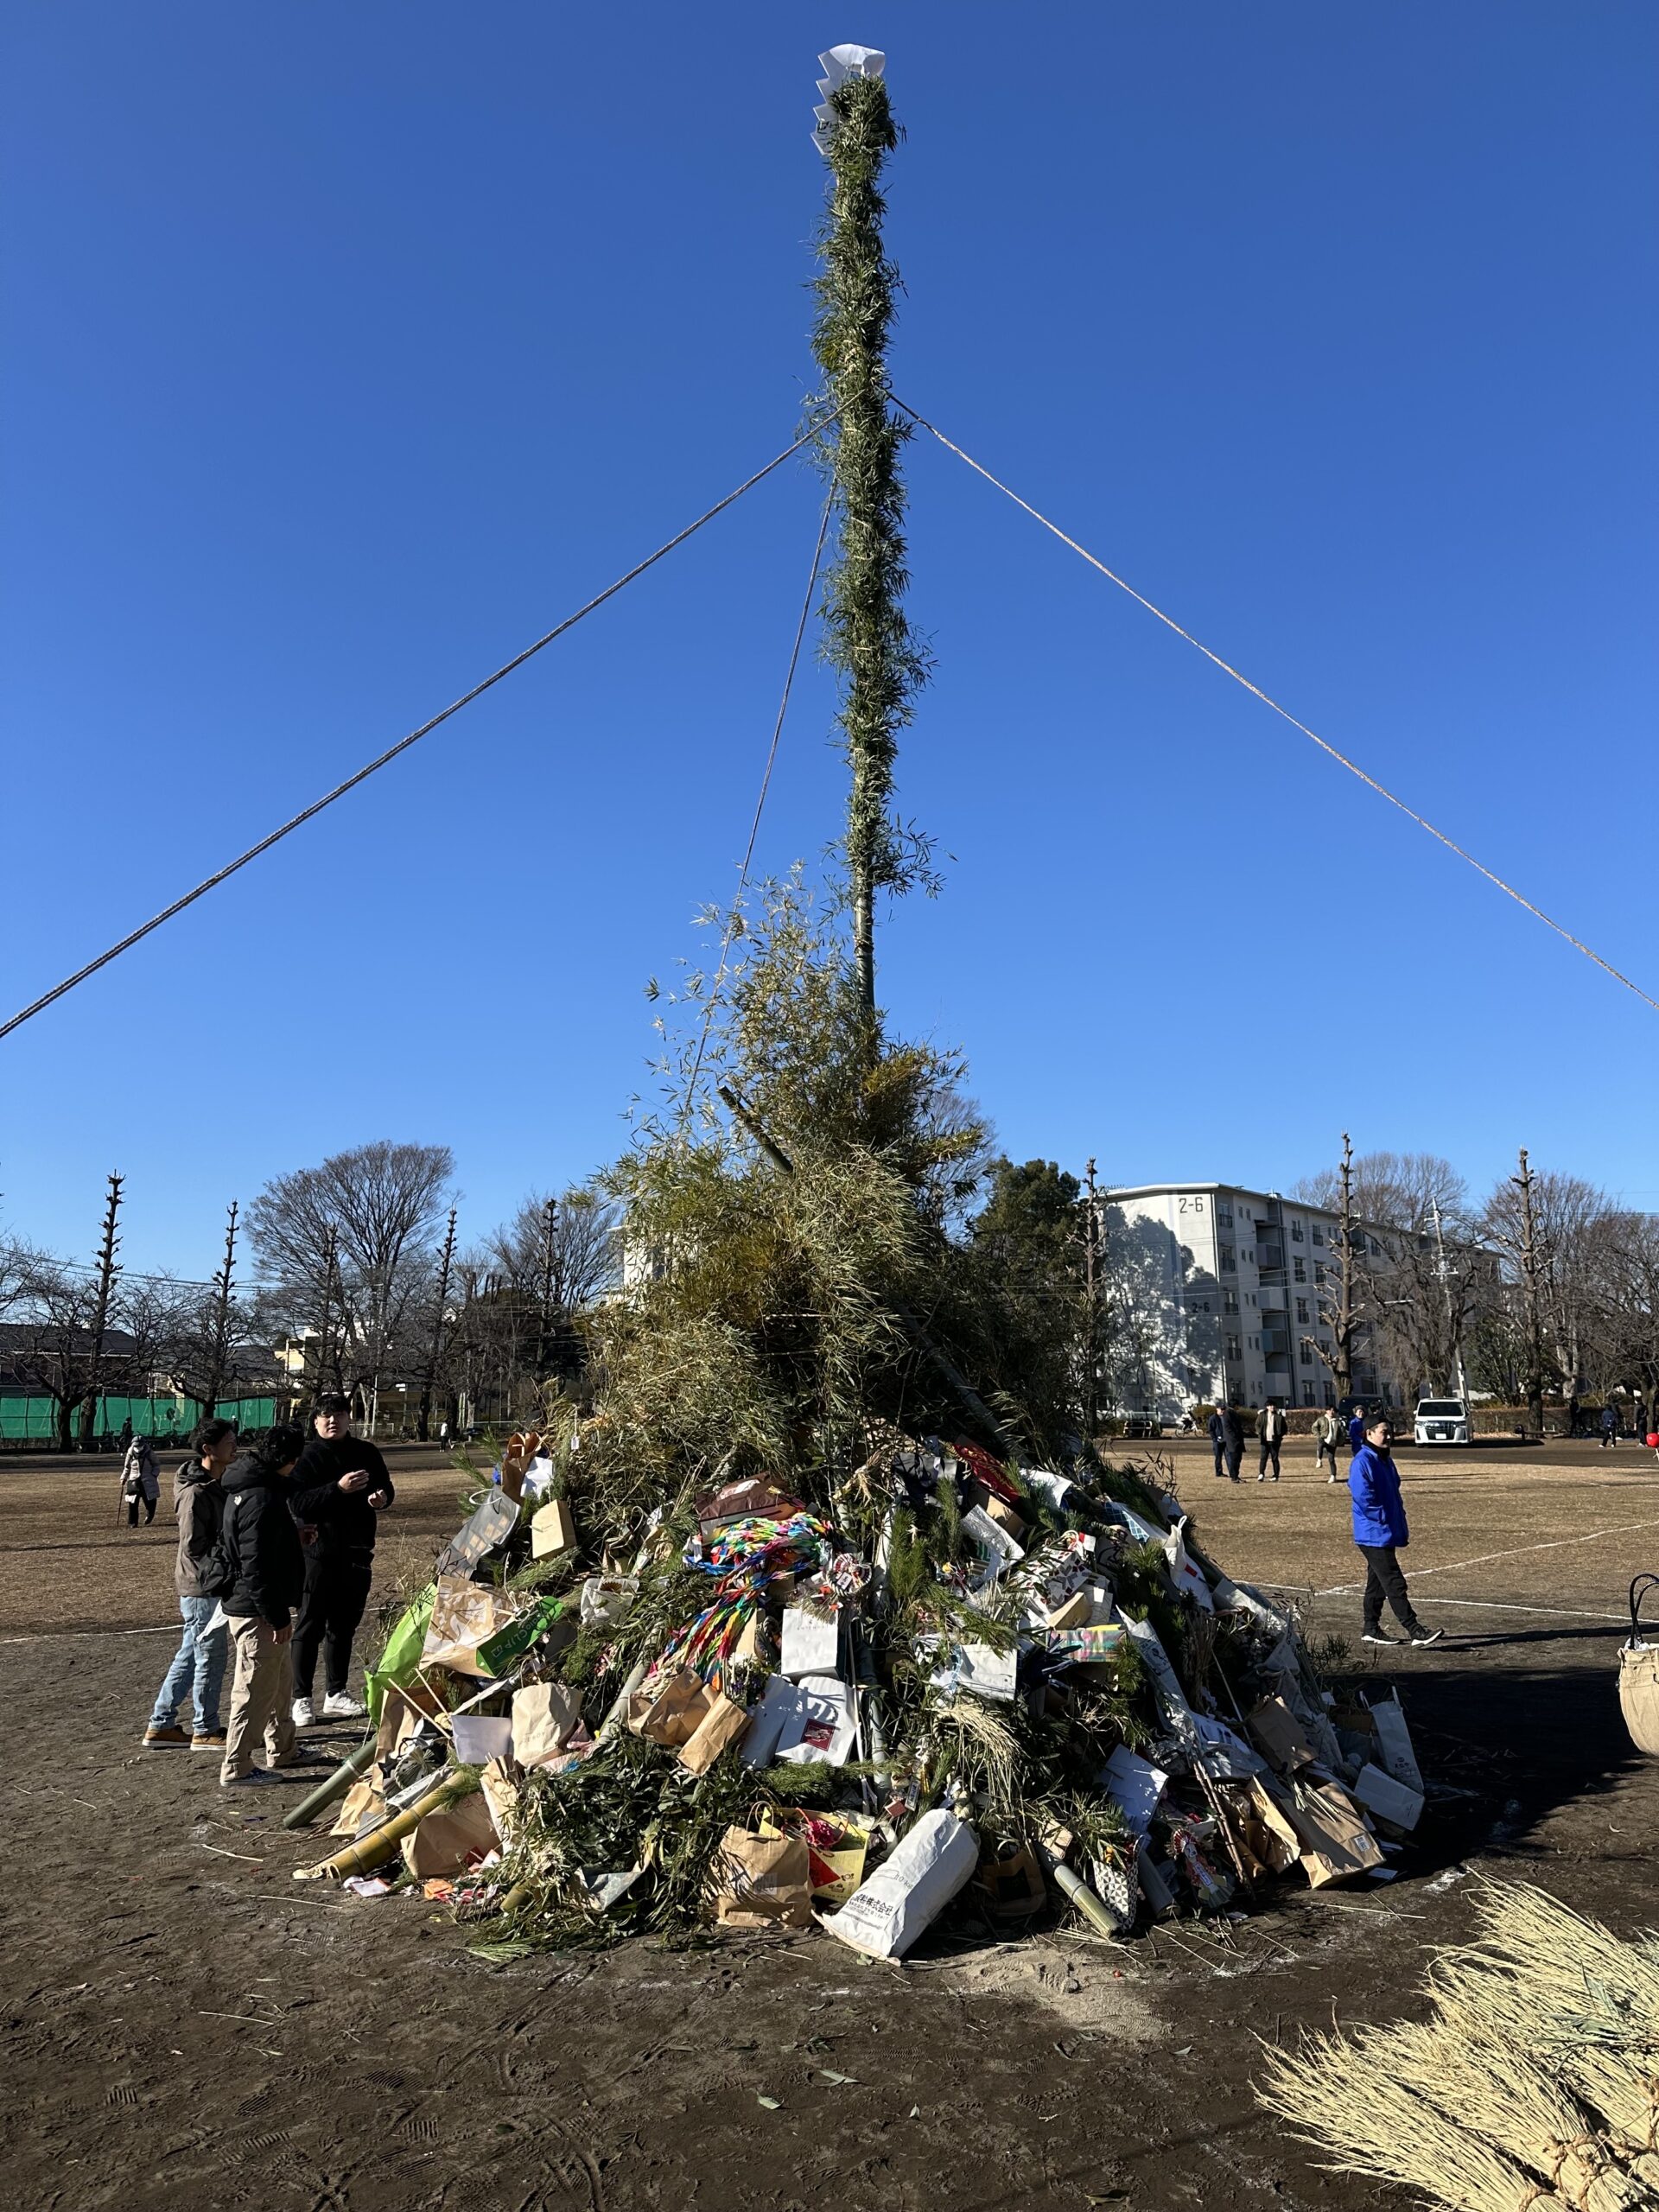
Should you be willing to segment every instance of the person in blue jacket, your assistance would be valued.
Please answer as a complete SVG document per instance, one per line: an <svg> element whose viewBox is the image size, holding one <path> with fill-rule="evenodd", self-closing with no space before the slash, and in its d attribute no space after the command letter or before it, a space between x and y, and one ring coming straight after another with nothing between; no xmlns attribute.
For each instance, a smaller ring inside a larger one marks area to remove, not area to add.
<svg viewBox="0 0 1659 2212"><path fill-rule="evenodd" d="M1363 1643L1390 1645L1398 1640L1382 1632L1382 1612L1385 1598L1406 1632L1406 1640L1417 1648L1439 1642L1445 1631L1425 1628L1411 1605L1407 1581L1395 1554L1409 1542L1399 1476L1391 1457L1392 1424L1386 1414L1377 1413L1366 1418L1363 1440L1352 1462L1349 1478L1354 1541L1368 1564L1363 1599Z"/></svg>

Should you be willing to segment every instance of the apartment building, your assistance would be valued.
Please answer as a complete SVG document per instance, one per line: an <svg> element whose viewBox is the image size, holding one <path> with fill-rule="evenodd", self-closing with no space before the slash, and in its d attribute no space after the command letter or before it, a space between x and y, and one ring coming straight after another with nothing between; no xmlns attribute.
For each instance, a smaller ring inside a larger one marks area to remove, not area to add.
<svg viewBox="0 0 1659 2212"><path fill-rule="evenodd" d="M1104 1274L1112 1303L1114 1384L1121 1405L1147 1405L1170 1419L1198 1402L1226 1400L1257 1407L1272 1396L1301 1408L1335 1404L1332 1376L1313 1345L1330 1346L1330 1332L1321 1324L1319 1293L1336 1281L1338 1216L1278 1194L1205 1183L1113 1189L1103 1194L1101 1219ZM1397 1397L1393 1378L1379 1368L1369 1340L1355 1360L1354 1389L1369 1396Z"/></svg>

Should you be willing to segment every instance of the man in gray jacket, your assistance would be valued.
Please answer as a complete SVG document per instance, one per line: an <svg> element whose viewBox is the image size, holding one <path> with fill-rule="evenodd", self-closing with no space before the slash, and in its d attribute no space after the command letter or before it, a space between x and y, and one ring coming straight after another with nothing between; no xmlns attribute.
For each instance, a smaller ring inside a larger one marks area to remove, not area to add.
<svg viewBox="0 0 1659 2212"><path fill-rule="evenodd" d="M222 1751L226 1739L219 1716L219 1707L228 1641L223 1629L210 1637L201 1634L218 1602L202 1590L201 1577L219 1536L224 1509L221 1479L236 1452L236 1424L213 1418L200 1424L193 1440L193 1456L175 1472L174 1507L179 1534L174 1580L184 1625L182 1637L158 1694L142 1742L145 1747L181 1746ZM193 1732L188 1737L176 1717L188 1693L193 1707Z"/></svg>

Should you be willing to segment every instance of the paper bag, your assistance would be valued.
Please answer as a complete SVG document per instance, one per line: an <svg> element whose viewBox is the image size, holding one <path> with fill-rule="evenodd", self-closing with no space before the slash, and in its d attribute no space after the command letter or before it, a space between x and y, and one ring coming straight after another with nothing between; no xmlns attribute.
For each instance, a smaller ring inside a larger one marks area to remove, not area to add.
<svg viewBox="0 0 1659 2212"><path fill-rule="evenodd" d="M727 1830L715 1866L715 1918L723 1926L750 1929L779 1926L803 1929L813 1924L808 1846L798 1837L756 1835L738 1826Z"/></svg>
<svg viewBox="0 0 1659 2212"><path fill-rule="evenodd" d="M779 1673L767 1677L760 1705L751 1712L749 1726L740 1757L745 1765L757 1770L771 1764L785 1729L791 1729L802 1710L801 1694L797 1687Z"/></svg>
<svg viewBox="0 0 1659 2212"><path fill-rule="evenodd" d="M1300 1855L1300 1846L1295 1831L1259 1777L1247 1780L1218 1782L1216 1789L1225 1810L1236 1847L1250 1878L1286 1873Z"/></svg>
<svg viewBox="0 0 1659 2212"><path fill-rule="evenodd" d="M513 1694L512 1713L512 1756L520 1765L529 1768L543 1765L557 1757L581 1719L580 1697L574 1689L563 1684L543 1682L521 1688Z"/></svg>
<svg viewBox="0 0 1659 2212"><path fill-rule="evenodd" d="M504 1849L511 1844L512 1825L518 1812L518 1790L506 1762L494 1758L483 1769L480 1779L480 1793L487 1804L498 1837Z"/></svg>
<svg viewBox="0 0 1659 2212"><path fill-rule="evenodd" d="M879 1958L902 1956L974 1874L980 1856L975 1830L951 1812L940 1809L925 1814L907 1833L893 1853L836 1914L823 1922L829 1931L855 1948Z"/></svg>
<svg viewBox="0 0 1659 2212"><path fill-rule="evenodd" d="M809 1675L797 1684L798 1703L789 1714L776 1748L780 1761L804 1763L823 1762L837 1767L847 1764L856 1734L852 1691L834 1675Z"/></svg>
<svg viewBox="0 0 1659 2212"><path fill-rule="evenodd" d="M749 1726L749 1714L742 1706L722 1694L713 1694L709 1707L692 1734L677 1750L678 1763L695 1774L705 1774L726 1749L740 1741Z"/></svg>
<svg viewBox="0 0 1659 2212"><path fill-rule="evenodd" d="M836 1610L797 1604L790 1605L783 1613L781 1672L794 1680L809 1674L835 1674L837 1670L840 1636L840 1616Z"/></svg>
<svg viewBox="0 0 1659 2212"><path fill-rule="evenodd" d="M404 1855L410 1872L420 1880L452 1875L480 1860L499 1845L490 1806L480 1791L473 1791L446 1808L428 1815L404 1843Z"/></svg>
<svg viewBox="0 0 1659 2212"><path fill-rule="evenodd" d="M1318 1788L1299 1783L1281 1807L1301 1846L1301 1863L1312 1888L1351 1878L1383 1863L1383 1853L1348 1796L1333 1784Z"/></svg>
<svg viewBox="0 0 1659 2212"><path fill-rule="evenodd" d="M1353 1785L1352 1795L1367 1810L1395 1827L1408 1833L1416 1828L1426 1802L1423 1792L1394 1778L1376 1764L1364 1764Z"/></svg>
<svg viewBox="0 0 1659 2212"><path fill-rule="evenodd" d="M478 1648L512 1617L511 1603L499 1593L458 1574L440 1576L422 1656L423 1666L441 1666L479 1677L489 1672L478 1660Z"/></svg>
<svg viewBox="0 0 1659 2212"><path fill-rule="evenodd" d="M1284 1700L1275 1697L1265 1700L1248 1715L1247 1725L1252 1738L1270 1764L1283 1772L1290 1772L1313 1763L1317 1755L1299 1720Z"/></svg>
<svg viewBox="0 0 1659 2212"><path fill-rule="evenodd" d="M576 1548L574 1520L567 1501L556 1497L537 1510L531 1524L532 1557L537 1559L562 1554Z"/></svg>
<svg viewBox="0 0 1659 2212"><path fill-rule="evenodd" d="M493 1488L440 1556L436 1565L439 1575L467 1575L486 1555L501 1547L518 1522L519 1510L516 1501Z"/></svg>
<svg viewBox="0 0 1659 2212"><path fill-rule="evenodd" d="M652 1684L632 1699L626 1723L631 1731L660 1745L674 1749L689 1741L714 1701L701 1678L691 1670L680 1670Z"/></svg>
<svg viewBox="0 0 1659 2212"><path fill-rule="evenodd" d="M809 1873L813 1899L820 1904L841 1904L849 1897L861 1884L874 1822L863 1816L801 1811L786 1812L779 1817L781 1832L804 1839L809 1851ZM774 1833L769 1823L765 1823L762 1833Z"/></svg>
<svg viewBox="0 0 1659 2212"><path fill-rule="evenodd" d="M343 1800L331 1833L335 1836L354 1840L369 1827L378 1825L385 1812L383 1785L377 1769L354 1783Z"/></svg>
<svg viewBox="0 0 1659 2212"><path fill-rule="evenodd" d="M459 1713L452 1721L454 1753L457 1764L482 1766L492 1759L511 1755L512 1738L512 1719L504 1716L485 1716L470 1713Z"/></svg>

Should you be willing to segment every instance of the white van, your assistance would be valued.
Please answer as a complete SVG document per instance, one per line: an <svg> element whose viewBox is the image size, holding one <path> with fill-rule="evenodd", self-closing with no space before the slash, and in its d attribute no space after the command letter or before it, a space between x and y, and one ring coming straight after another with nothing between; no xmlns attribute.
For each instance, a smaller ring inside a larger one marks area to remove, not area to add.
<svg viewBox="0 0 1659 2212"><path fill-rule="evenodd" d="M1440 1444L1469 1445L1473 1438L1472 1419L1467 1404L1463 1399L1421 1399L1416 1405L1414 1423L1414 1440L1417 1446Z"/></svg>

